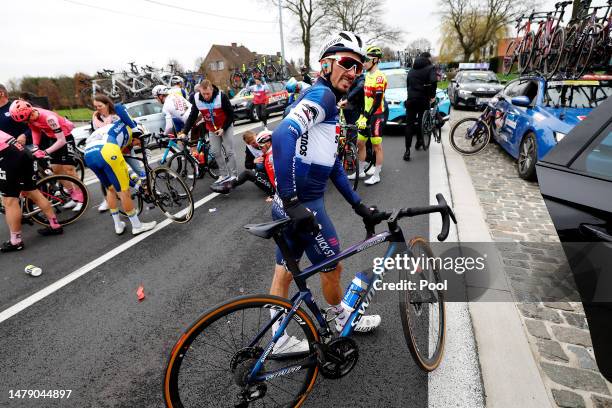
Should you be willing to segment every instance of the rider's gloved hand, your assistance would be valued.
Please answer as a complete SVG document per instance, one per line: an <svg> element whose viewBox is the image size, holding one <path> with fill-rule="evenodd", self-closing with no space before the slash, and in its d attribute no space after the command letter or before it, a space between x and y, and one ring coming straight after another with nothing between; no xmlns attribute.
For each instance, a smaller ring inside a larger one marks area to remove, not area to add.
<svg viewBox="0 0 612 408"><path fill-rule="evenodd" d="M363 115L361 115L356 122L356 124L359 130L363 130L367 128L367 118Z"/></svg>
<svg viewBox="0 0 612 408"><path fill-rule="evenodd" d="M371 207L367 206L360 202L352 206L352 207L357 215L361 216L365 224L370 225L375 225L379 221L376 217L379 213L375 207Z"/></svg>
<svg viewBox="0 0 612 408"><path fill-rule="evenodd" d="M44 150L37 150L33 153L36 158L41 159L46 157L47 156L47 152Z"/></svg>
<svg viewBox="0 0 612 408"><path fill-rule="evenodd" d="M296 229L300 232L315 234L319 232L319 226L313 213L301 203L299 202L297 197L293 197L290 199L283 199L283 206L286 213L294 222Z"/></svg>

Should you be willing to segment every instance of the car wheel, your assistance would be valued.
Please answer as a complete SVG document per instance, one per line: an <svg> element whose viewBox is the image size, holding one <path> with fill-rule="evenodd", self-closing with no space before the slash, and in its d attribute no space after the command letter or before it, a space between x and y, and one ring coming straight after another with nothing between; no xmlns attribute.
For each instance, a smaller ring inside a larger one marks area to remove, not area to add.
<svg viewBox="0 0 612 408"><path fill-rule="evenodd" d="M518 173L521 178L527 180L534 180L536 175L535 171L535 167L537 160L537 147L535 135L530 132L525 135L522 140L520 145L517 166Z"/></svg>
<svg viewBox="0 0 612 408"><path fill-rule="evenodd" d="M250 114L249 114L251 121L255 122L260 120L259 119L257 112L255 108L255 105L251 105L250 110Z"/></svg>

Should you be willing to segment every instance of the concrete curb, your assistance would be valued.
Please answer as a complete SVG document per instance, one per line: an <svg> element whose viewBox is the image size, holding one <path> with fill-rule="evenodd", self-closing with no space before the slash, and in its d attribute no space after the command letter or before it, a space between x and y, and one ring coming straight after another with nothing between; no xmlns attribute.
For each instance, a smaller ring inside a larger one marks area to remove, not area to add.
<svg viewBox="0 0 612 408"><path fill-rule="evenodd" d="M471 316L477 345L487 407L494 408L511 407L532 408L552 407L550 400L532 353L515 304L511 302L489 302L480 301L468 303ZM485 221L485 217L462 156L453 150L448 141L448 137L443 136L443 151L447 167L449 182L458 223L457 227L460 242L493 242ZM489 254L488 261L495 268L504 268L499 254Z"/></svg>
<svg viewBox="0 0 612 408"><path fill-rule="evenodd" d="M478 352L467 302L446 302L446 339L444 357L439 367L434 371L428 374L428 408L464 407L475 408L484 408L484 394L480 368L478 362ZM429 149L429 204L437 204L436 193L442 193L450 206L453 207L453 198L451 194L443 149L440 144L432 142ZM441 217L437 214L431 214L429 220L429 242L437 242L437 236L441 229ZM447 242L457 242L457 229L452 225Z"/></svg>

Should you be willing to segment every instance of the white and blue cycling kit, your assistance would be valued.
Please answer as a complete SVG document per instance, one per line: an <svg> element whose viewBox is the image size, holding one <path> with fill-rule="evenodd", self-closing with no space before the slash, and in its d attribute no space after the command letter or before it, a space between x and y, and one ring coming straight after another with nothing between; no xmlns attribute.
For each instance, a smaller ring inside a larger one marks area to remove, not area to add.
<svg viewBox="0 0 612 408"><path fill-rule="evenodd" d="M314 213L317 221L321 226L321 231L316 237L308 234L285 237L296 259L300 258L305 250L311 263L317 263L339 252L339 243L335 229L325 210L323 199L327 184L330 179L349 204L354 205L362 200L352 189L342 165L337 157L338 139L336 132L336 125L338 121L337 96L327 79L320 78L315 84L301 94L274 132L272 139L277 191L272 208L272 215L274 219L286 217L282 202L296 196L300 202ZM282 256L277 248L277 264L283 263Z"/></svg>

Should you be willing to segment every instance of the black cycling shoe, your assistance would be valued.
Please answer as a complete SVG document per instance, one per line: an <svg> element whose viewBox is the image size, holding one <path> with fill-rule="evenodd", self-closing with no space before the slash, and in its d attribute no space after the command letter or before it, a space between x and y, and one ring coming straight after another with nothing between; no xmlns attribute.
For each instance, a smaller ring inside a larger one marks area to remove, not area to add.
<svg viewBox="0 0 612 408"><path fill-rule="evenodd" d="M60 227L55 229L50 227L43 228L38 230L37 232L41 235L46 236L59 235L63 234L63 229L60 225Z"/></svg>
<svg viewBox="0 0 612 408"><path fill-rule="evenodd" d="M405 152L403 156L403 160L406 161L410 161L410 152Z"/></svg>
<svg viewBox="0 0 612 408"><path fill-rule="evenodd" d="M24 249L25 246L22 240L19 244L13 244L9 241L5 241L0 247L0 252L4 252L2 253L17 251Z"/></svg>

